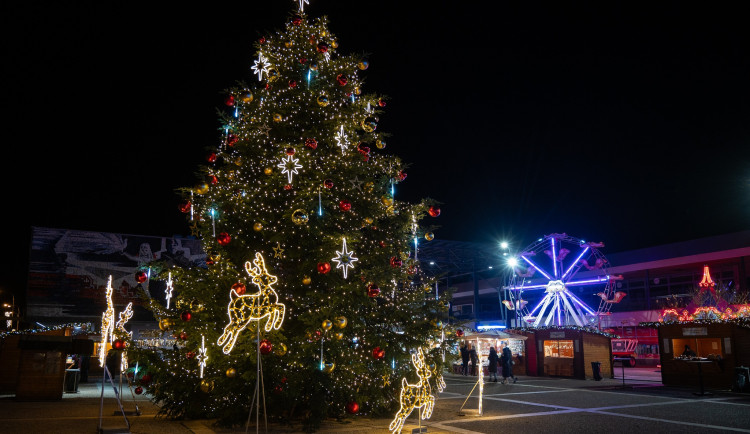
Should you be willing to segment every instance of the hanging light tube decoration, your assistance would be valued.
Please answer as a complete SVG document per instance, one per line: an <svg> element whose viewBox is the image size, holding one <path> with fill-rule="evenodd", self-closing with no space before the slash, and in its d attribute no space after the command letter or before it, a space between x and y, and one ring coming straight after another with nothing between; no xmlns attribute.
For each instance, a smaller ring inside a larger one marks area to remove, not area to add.
<svg viewBox="0 0 750 434"><path fill-rule="evenodd" d="M277 282L278 278L268 273L262 253L256 252L252 265L249 261L245 263L245 270L252 279L252 283L258 287L258 293L238 295L234 289L230 289L230 299L227 309L229 320L217 342L222 348L224 354L230 354L241 332L253 321L260 323L263 319L267 318L264 328L266 332L279 329L283 322L286 309L284 304L279 302L278 295L272 286Z"/></svg>
<svg viewBox="0 0 750 434"><path fill-rule="evenodd" d="M412 362L415 367L419 380L416 384L409 384L405 377L402 378L402 387L400 393L400 408L395 417L389 426L389 430L393 433L400 433L403 427L405 421L415 408L421 409L420 416L421 419L430 419L433 410L435 398L431 393L431 387L428 380L432 375L431 370L425 361L424 354L422 348L420 347L417 354L411 354Z"/></svg>
<svg viewBox="0 0 750 434"><path fill-rule="evenodd" d="M111 339L114 330L115 322L114 316L115 316L114 308L112 302L112 295L113 289L111 285L112 281L112 277L110 274L106 290L106 296L107 309L102 315L101 339L100 343L99 354L100 367L104 366L106 361L107 345Z"/></svg>

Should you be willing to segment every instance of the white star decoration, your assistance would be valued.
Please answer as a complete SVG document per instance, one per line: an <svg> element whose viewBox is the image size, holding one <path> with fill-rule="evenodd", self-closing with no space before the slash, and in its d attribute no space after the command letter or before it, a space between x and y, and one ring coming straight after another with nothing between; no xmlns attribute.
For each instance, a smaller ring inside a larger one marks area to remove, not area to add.
<svg viewBox="0 0 750 434"><path fill-rule="evenodd" d="M302 13L304 9L304 4L308 4L309 6L309 0L299 0L299 8Z"/></svg>
<svg viewBox="0 0 750 434"><path fill-rule="evenodd" d="M200 371L200 378L203 378L203 374L206 363L208 359L207 353L207 349L205 347L205 338L206 337L202 336L202 345L197 356L196 357L199 363Z"/></svg>
<svg viewBox="0 0 750 434"><path fill-rule="evenodd" d="M267 61L268 59L259 52L259 58L254 63L254 65L250 68L255 71L255 74L258 74L259 81L261 81L263 74L267 75L270 65Z"/></svg>
<svg viewBox="0 0 750 434"><path fill-rule="evenodd" d="M170 304L170 300L172 296L173 286L173 282L171 277L171 273L170 271L166 285L165 293L166 295L166 308L169 309Z"/></svg>
<svg viewBox="0 0 750 434"><path fill-rule="evenodd" d="M299 159L294 159L292 155L287 155L286 159L282 159L280 164L277 165L277 167L282 168L282 174L286 173L288 176L288 181L290 185L293 179L293 175L298 173L298 169L304 167L298 164Z"/></svg>
<svg viewBox="0 0 750 434"><path fill-rule="evenodd" d="M354 268L353 262L358 261L358 258L354 257L354 252L349 252L347 246L345 238L344 237L342 251L337 251L337 257L332 258L332 262L333 261L337 263L336 269L341 268L343 269L343 276L346 280L347 276L348 268Z"/></svg>
<svg viewBox="0 0 750 434"><path fill-rule="evenodd" d="M363 183L363 181L358 180L358 178L359 177L355 176L356 177L348 181L352 184L352 187L360 191L362 191L361 186Z"/></svg>
<svg viewBox="0 0 750 434"><path fill-rule="evenodd" d="M335 137L336 142L337 140L337 146L341 147L342 151L342 155L345 151L345 149L348 145L348 137L344 131L344 126L342 125L341 124L340 128Z"/></svg>

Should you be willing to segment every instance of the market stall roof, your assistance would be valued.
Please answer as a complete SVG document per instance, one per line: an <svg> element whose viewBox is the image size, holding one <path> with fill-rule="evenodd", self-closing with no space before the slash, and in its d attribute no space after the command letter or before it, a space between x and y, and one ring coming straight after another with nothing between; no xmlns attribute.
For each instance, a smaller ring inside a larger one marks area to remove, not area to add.
<svg viewBox="0 0 750 434"><path fill-rule="evenodd" d="M515 339L526 340L528 336L519 335L498 330L489 330L481 332L474 332L466 331L464 335L465 339Z"/></svg>

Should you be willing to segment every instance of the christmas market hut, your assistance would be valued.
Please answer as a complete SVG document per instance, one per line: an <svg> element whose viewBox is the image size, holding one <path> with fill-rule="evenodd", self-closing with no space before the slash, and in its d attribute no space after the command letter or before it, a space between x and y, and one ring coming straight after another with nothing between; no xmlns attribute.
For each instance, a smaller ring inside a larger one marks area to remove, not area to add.
<svg viewBox="0 0 750 434"><path fill-rule="evenodd" d="M526 335L525 348L526 375L565 377L581 379L595 379L594 364L599 364L599 374L603 378L613 378L611 341L612 335L592 329L573 327L546 327L510 330L511 333Z"/></svg>
<svg viewBox="0 0 750 434"><path fill-rule="evenodd" d="M642 324L658 328L662 381L664 385L704 387L724 389L734 388L739 370L747 378L750 365L750 306L744 306L733 312L722 311L711 307L699 307L691 315L685 310L679 312L673 309L665 310L659 322Z"/></svg>
<svg viewBox="0 0 750 434"><path fill-rule="evenodd" d="M484 331L465 331L458 341L458 348L465 345L469 345L477 347L477 353L480 358L483 368L484 375L489 375L488 366L488 359L490 347L494 347L500 356L502 345L510 346L514 359L514 375L526 375L526 369L523 363L523 355L525 352L525 344L526 336L496 329L492 329ZM461 359L453 366L453 373L461 373Z"/></svg>

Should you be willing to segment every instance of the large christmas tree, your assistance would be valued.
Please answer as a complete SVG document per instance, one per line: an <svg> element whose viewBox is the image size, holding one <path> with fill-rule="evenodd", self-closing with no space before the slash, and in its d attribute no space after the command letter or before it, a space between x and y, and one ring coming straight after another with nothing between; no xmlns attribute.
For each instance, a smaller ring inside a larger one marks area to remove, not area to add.
<svg viewBox="0 0 750 434"><path fill-rule="evenodd" d="M447 300L435 298L434 282L422 272L417 256L419 244L433 239L432 226L419 226L424 217L440 215L437 204L427 199L415 205L394 199L394 186L407 178L400 158L385 154L385 135L376 127L386 102L382 96L363 93L362 73L369 67L366 59L337 53L337 38L328 30L326 17L311 19L301 10L292 16L283 31L260 38L248 83L228 90L218 145L209 150L208 164L202 168L200 185L181 190L185 215L193 233L201 238L208 259L205 267L163 269L159 278L169 280L170 304L152 298L150 305L164 333L177 338L175 347L139 349L130 358L148 366L149 391L168 417L217 418L226 424L242 424L247 420L258 379L257 354L261 354L263 397L270 416L290 420L301 420L314 429L322 418L352 414L392 414L398 407L402 376L415 381L411 356L421 348L434 372L442 372L442 353L451 343L443 339Z"/></svg>

